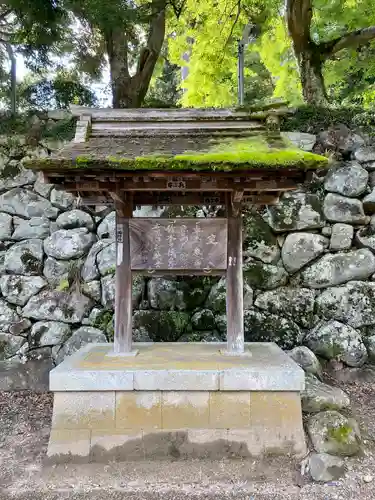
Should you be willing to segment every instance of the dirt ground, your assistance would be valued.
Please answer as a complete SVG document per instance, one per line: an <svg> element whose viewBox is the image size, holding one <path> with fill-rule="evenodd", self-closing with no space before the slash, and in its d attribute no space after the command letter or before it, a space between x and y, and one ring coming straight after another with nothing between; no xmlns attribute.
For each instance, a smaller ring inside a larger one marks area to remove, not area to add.
<svg viewBox="0 0 375 500"><path fill-rule="evenodd" d="M274 500L375 500L375 378L368 381L339 383L351 396L354 414L361 424L364 441L363 456L347 460L348 472L344 480L326 484L313 484L300 473L300 464L290 459L281 458L245 461L192 461L150 462L44 466L43 460L48 440L53 395L24 392L0 392L0 500L121 500L174 500L199 499Z"/></svg>

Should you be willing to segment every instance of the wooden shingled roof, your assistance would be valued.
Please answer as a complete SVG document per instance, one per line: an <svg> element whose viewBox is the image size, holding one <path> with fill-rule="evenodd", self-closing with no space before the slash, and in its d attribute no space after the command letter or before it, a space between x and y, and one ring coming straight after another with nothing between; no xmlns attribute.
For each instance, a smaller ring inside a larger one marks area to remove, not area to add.
<svg viewBox="0 0 375 500"><path fill-rule="evenodd" d="M211 195L219 200L224 191L233 191L239 188L254 200L257 195L263 194L262 200L271 203L281 191L295 188L314 169L327 167L327 158L297 149L283 139L278 131L269 132L267 122L277 120L277 116L285 112L281 107L271 107L261 110L201 109L135 109L125 110L73 107L72 112L79 117L74 140L59 151L46 158L29 160L26 167L44 172L46 179L79 196L88 204L109 203L122 192L131 191L135 193L135 203L166 203L178 194L185 196L185 201L197 203L197 197L187 197L188 192L199 193L203 196Z"/></svg>

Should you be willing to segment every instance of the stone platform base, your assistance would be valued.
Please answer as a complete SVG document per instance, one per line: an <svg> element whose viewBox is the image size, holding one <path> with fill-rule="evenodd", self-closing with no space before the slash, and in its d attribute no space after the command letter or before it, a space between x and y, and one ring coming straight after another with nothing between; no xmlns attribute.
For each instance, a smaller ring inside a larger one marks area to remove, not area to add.
<svg viewBox="0 0 375 500"><path fill-rule="evenodd" d="M268 453L302 455L306 451L302 420L300 393L304 386L304 375L302 370L274 344L250 344L246 347L252 351L252 357L228 357L220 354L223 344L138 344L139 354L133 358L107 356L110 345L90 345L66 360L50 373L50 389L55 392L52 425L47 457L54 462L127 460L173 458L199 458L250 457Z"/></svg>

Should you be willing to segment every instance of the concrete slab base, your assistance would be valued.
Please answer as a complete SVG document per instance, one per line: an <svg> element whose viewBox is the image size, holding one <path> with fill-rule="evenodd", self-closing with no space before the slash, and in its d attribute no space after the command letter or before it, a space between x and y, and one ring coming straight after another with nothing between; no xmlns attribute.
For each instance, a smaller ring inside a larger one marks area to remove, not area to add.
<svg viewBox="0 0 375 500"><path fill-rule="evenodd" d="M220 354L223 344L138 344L139 355L135 358L107 357L110 345L95 345L87 346L53 370L50 375L50 387L54 392L54 405L51 432L47 456L53 462L80 461L99 461L174 458L211 458L260 456L267 453L303 455L306 451L301 412L300 392L304 387L304 375L302 370L274 344L250 344L245 348L253 353L251 357L227 357Z"/></svg>

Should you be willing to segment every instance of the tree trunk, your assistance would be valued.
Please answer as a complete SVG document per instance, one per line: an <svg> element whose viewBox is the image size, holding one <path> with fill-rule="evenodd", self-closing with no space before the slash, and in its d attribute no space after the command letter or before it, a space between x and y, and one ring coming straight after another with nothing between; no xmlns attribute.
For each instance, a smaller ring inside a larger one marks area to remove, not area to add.
<svg viewBox="0 0 375 500"><path fill-rule="evenodd" d="M318 47L315 47L311 49L304 50L297 56L299 65L303 96L304 100L309 104L320 106L327 104L327 98L322 69L323 63L320 51Z"/></svg>
<svg viewBox="0 0 375 500"><path fill-rule="evenodd" d="M15 115L17 111L17 94L16 96L17 88L17 83L16 79L17 69L17 65L16 58L14 53L13 48L9 42L6 42L5 45L10 61L11 65L10 74L10 91L11 113L13 115Z"/></svg>

